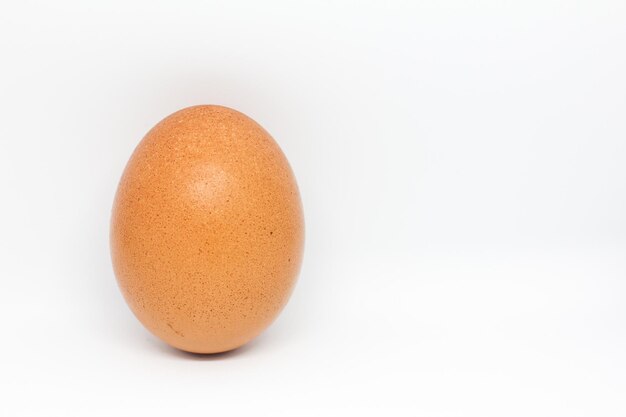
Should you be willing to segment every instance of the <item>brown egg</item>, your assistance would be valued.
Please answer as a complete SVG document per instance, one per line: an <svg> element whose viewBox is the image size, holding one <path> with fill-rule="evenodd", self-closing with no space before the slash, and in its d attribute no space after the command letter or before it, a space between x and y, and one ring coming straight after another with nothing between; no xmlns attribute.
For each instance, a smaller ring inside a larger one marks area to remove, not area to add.
<svg viewBox="0 0 626 417"><path fill-rule="evenodd" d="M287 160L274 140L261 126L245 115L229 108L205 105L187 108L170 115L155 126L138 145L126 167L119 185L113 207L110 236L113 266L122 293L137 318L154 334L172 346L189 352L212 353L227 351L241 346L259 334L274 320L286 303L294 286L301 265L304 237L303 215L297 184Z"/></svg>

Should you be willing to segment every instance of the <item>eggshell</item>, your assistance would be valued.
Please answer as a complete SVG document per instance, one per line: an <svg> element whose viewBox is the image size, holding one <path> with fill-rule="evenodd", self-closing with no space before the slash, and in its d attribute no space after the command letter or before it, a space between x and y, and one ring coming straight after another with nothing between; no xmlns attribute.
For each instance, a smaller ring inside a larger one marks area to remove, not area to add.
<svg viewBox="0 0 626 417"><path fill-rule="evenodd" d="M254 338L274 320L286 303L294 286L301 264L304 240L304 222L298 187L288 162L277 144L263 128L244 114L225 107L204 105L187 108L170 115L155 126L138 145L127 165L120 182L113 206L110 237L113 266L121 290L129 306L145 327L168 344L185 351L200 353L217 353L237 348Z"/></svg>

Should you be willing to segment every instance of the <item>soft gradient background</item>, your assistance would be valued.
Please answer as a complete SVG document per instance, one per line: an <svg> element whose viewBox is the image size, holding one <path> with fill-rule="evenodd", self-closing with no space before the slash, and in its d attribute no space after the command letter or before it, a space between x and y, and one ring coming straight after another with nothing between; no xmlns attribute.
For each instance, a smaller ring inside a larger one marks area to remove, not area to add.
<svg viewBox="0 0 626 417"><path fill-rule="evenodd" d="M0 414L61 416L322 415L530 416L626 416L626 2L622 1L219 1L134 1L82 2L1 2L0 23ZM114 192L125 163L141 137L163 117L183 107L200 103L226 105L244 112L262 124L282 146L299 180L307 222L307 249L300 281L288 307L272 327L252 344L230 354L204 358L173 351L146 332L128 310L116 286L109 259L108 224Z"/></svg>

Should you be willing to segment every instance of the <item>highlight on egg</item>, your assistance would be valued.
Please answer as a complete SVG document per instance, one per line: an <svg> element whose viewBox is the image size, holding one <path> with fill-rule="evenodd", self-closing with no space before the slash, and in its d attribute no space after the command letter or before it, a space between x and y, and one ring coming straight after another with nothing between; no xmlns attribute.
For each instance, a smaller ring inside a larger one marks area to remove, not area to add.
<svg viewBox="0 0 626 417"><path fill-rule="evenodd" d="M139 321L155 335L173 347L194 353L216 353L236 349L256 337L275 319L287 302L295 284L302 260L304 241L304 219L298 187L288 161L275 141L259 124L240 112L222 106L202 105L183 109L165 118L149 131L134 151L122 175L113 205L110 234L111 255L115 274L124 298Z"/></svg>

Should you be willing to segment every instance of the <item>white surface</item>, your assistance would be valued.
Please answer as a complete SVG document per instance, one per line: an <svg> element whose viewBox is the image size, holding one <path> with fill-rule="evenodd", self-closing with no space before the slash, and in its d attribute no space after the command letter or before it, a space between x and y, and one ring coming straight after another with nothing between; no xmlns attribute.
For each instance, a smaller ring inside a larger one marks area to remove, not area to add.
<svg viewBox="0 0 626 417"><path fill-rule="evenodd" d="M456 416L626 416L626 5L623 1L458 1L414 2L126 2L4 2L0 16L0 416L225 415L382 415L384 410L400 408L399 415ZM307 247L302 276L290 304L272 327L252 344L230 354L204 358L172 351L148 334L127 309L117 289L109 261L108 220L117 181L133 148L150 127L176 109L199 103L224 104L249 114L273 134L291 161L303 194L307 225Z"/></svg>

